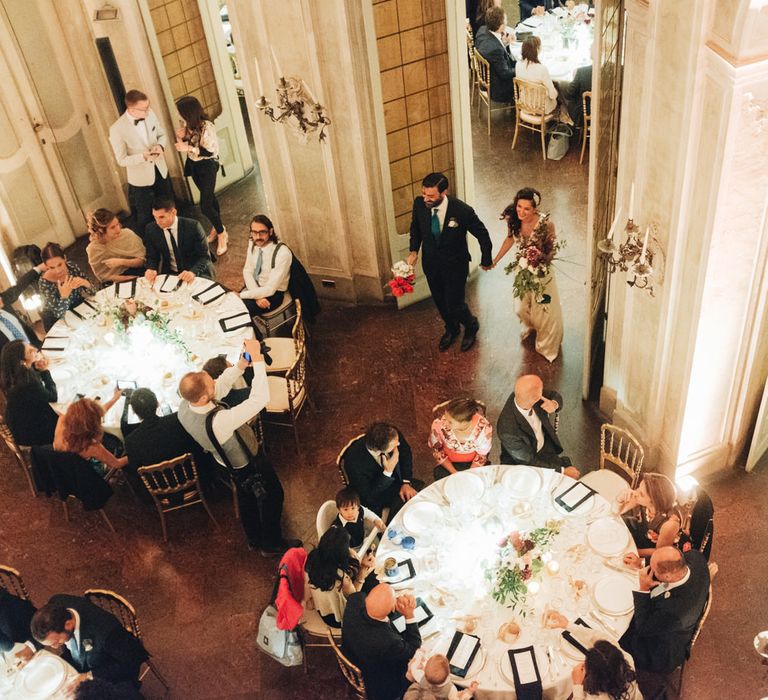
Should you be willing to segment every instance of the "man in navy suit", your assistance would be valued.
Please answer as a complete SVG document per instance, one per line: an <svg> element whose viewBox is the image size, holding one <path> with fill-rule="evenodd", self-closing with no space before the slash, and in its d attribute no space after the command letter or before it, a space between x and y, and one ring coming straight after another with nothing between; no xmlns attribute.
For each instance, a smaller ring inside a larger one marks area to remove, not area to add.
<svg viewBox="0 0 768 700"><path fill-rule="evenodd" d="M191 282L198 276L214 279L215 275L205 234L199 222L195 220L177 216L175 205L171 198L161 198L154 201L151 212L156 222L147 225L144 238L147 253L145 278L153 284L159 272L177 274L182 282Z"/></svg>
<svg viewBox="0 0 768 700"><path fill-rule="evenodd" d="M492 268L492 244L487 229L472 208L462 201L446 194L449 185L447 177L442 173L431 173L422 180L422 195L414 200L410 230L410 254L407 261L410 265L416 265L420 247L423 252L422 266L435 304L445 324L445 331L439 342L440 352L447 350L459 335L460 325L464 325L464 335L460 349L465 352L473 346L479 327L478 319L472 314L465 301L465 286L469 271L470 256L467 244L466 233L470 233L479 241L481 249L481 266L485 271Z"/></svg>
<svg viewBox="0 0 768 700"><path fill-rule="evenodd" d="M492 100L503 103L514 103L514 92L515 62L508 50L510 38L506 31L506 16L502 7L490 7L486 13L486 24L478 29L475 39L475 48L480 55L488 61L490 68L490 96Z"/></svg>

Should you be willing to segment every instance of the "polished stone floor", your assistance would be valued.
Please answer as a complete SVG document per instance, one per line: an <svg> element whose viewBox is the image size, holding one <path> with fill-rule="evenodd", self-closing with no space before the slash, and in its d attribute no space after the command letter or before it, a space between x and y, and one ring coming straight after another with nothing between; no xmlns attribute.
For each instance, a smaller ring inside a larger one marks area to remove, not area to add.
<svg viewBox="0 0 768 700"><path fill-rule="evenodd" d="M432 467L426 443L432 405L460 393L483 399L494 422L519 373L535 371L566 397L561 432L566 448L578 466L596 467L599 417L581 398L583 324L585 300L584 244L587 167L579 165L576 146L561 162L542 162L536 138L525 136L512 153L509 116L494 117L493 136L488 138L483 124L475 123L476 206L498 245L504 233L497 216L519 187L530 185L542 190L544 210L551 212L560 236L568 242L558 273L565 318L563 354L551 366L533 351L530 340L521 344L512 307L511 282L500 269L476 275L469 286L469 299L482 324L477 347L469 353L436 351L441 325L429 300L397 313L393 306L353 307L327 303L311 334L311 391L317 410L300 418L302 453L297 455L290 429L267 428L269 451L286 489L285 523L288 533L313 543L315 511L339 486L333 458L342 445L373 419L390 419L398 424L415 450L417 476L427 479ZM254 639L259 616L270 595L275 563L248 551L226 493L214 494L213 508L222 530L216 531L204 513L191 510L170 516L170 544L162 544L156 512L121 489L106 506L118 534L107 533L98 518L76 512L71 523L65 523L59 502L31 497L18 471L3 450L0 479L0 561L20 569L37 604L56 592L78 593L89 587L111 588L125 595L137 608L147 645L178 699L259 698L266 700L344 698L346 689L328 649L309 649L309 675L300 668L285 669L256 651ZM686 673L685 698L757 698L767 694L768 674L751 648L753 635L767 626L765 588L768 560L760 523L765 521L768 474L733 472L708 485L718 512L714 557L720 565L711 614ZM256 175L221 196L225 223L232 234L232 249L217 266L223 282L238 287L249 217L264 207ZM144 685L147 697L160 697L160 688L151 676Z"/></svg>

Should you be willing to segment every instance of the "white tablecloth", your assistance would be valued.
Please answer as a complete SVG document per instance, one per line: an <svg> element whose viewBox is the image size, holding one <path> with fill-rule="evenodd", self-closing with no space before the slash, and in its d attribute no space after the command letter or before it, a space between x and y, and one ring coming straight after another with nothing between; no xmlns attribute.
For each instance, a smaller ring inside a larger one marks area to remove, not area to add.
<svg viewBox="0 0 768 700"><path fill-rule="evenodd" d="M62 700L66 699L65 689L78 675L77 670L61 658L44 649L37 652L24 668L20 670L15 667L14 653L23 648L23 644L16 644L12 650L6 654L0 654L0 697L9 700L28 700L32 697L36 700ZM46 679L50 679L49 673L41 674L40 662L48 659L48 666L47 670L57 674L52 680L60 677L59 689L50 694L40 693L29 694L27 688L38 688L47 686Z"/></svg>
<svg viewBox="0 0 768 700"><path fill-rule="evenodd" d="M389 528L417 539L412 552L394 544L387 533L382 539L376 557L379 568L389 556L401 561L411 558L416 574L413 579L393 586L399 590L408 590L425 601L435 617L422 627L423 649L429 654L444 650L457 629L462 629L465 615L478 616L473 634L480 636L485 661L476 677L467 677L465 684L474 679L480 683L475 697L481 700L498 700L515 697L514 685L502 675L501 664L508 649L535 644L546 699L561 700L571 693L571 669L578 661L568 657L573 647L561 638L559 630L545 630L541 621L547 609L557 609L572 622L579 616L613 643L628 627L633 612L618 616L601 615L615 631L611 634L590 616L598 608L592 597L595 584L607 576L618 577L627 594L638 585L638 575L619 572L605 564L619 564L625 552L636 551L628 531L606 500L597 495L569 515L554 503L552 493L559 495L574 481L551 470L503 465L473 469L468 472L482 479L482 494L467 489L453 489L450 483L467 471L432 484L407 503L392 521ZM562 529L550 545L551 558L559 564L559 574L542 573L539 579L542 589L535 595L529 594L530 607L525 617L493 600L483 564L494 559L499 539L514 530L528 531L552 519L563 520ZM602 527L609 519L614 529L619 522L618 550L610 557L601 556L587 544L587 531L595 521ZM507 487L508 472L519 472L527 469L529 478L538 476L528 497ZM514 619L522 627L519 639L510 646L497 638L500 626ZM425 502L439 506L427 523L419 523L411 514L420 512ZM550 676L546 653L547 645L554 645L556 661ZM589 589L577 596L573 581L585 581Z"/></svg>
<svg viewBox="0 0 768 700"><path fill-rule="evenodd" d="M199 278L170 294L158 291L165 276L161 274L152 290L144 279L136 281L136 299L170 316L172 320L171 326L179 331L190 353L189 357L175 345L156 338L148 329L130 329L126 337L117 332L108 310L119 303L114 286L99 291L89 302L102 311L91 318L84 320L69 312L49 330L46 341L67 347L62 351L42 349L50 363L50 370L58 388L59 404L54 406L60 412L80 394L105 401L111 397L117 380L135 380L139 387L150 387L156 394L160 403L168 403L173 410L178 409L179 397L177 391L180 378L189 371L199 370L208 359L224 353L233 364L238 360L243 340L254 337L251 325L226 334L218 320L240 313L248 313L237 293L230 292L208 305L201 304L191 297L212 284L211 280ZM103 420L106 428L115 433L119 426L124 400L120 399ZM75 310L86 316L94 312L82 305Z"/></svg>

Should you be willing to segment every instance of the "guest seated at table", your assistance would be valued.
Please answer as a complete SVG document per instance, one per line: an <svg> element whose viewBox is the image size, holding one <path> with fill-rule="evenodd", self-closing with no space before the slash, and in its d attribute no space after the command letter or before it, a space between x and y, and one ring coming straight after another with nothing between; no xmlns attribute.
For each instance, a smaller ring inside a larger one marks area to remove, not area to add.
<svg viewBox="0 0 768 700"><path fill-rule="evenodd" d="M242 377L237 380L227 395L220 400L230 408L240 404L249 396L250 390L250 384L248 379L252 379L253 374L251 368L247 368ZM203 365L202 370L208 374L215 380L227 369L233 366L225 357L219 355L208 360Z"/></svg>
<svg viewBox="0 0 768 700"><path fill-rule="evenodd" d="M633 553L627 554L624 558L625 563L636 568L642 568L641 557L649 557L658 547L676 546L685 551L691 548L690 539L682 528L683 514L677 502L677 492L674 483L666 475L655 473L644 473L637 489L630 489L619 496L620 511L633 537L639 556Z"/></svg>
<svg viewBox="0 0 768 700"><path fill-rule="evenodd" d="M466 15L471 27L473 36L476 37L479 31L486 23L486 16L487 10L493 7L501 7L503 0L467 0L466 5Z"/></svg>
<svg viewBox="0 0 768 700"><path fill-rule="evenodd" d="M85 296L93 293L92 286L78 265L68 259L60 245L56 243L50 242L41 251L42 260L46 267L39 284L39 289L43 300L42 319L45 330L49 330L59 318L63 318L68 310L76 307L83 302Z"/></svg>
<svg viewBox="0 0 768 700"><path fill-rule="evenodd" d="M263 214L256 214L250 224L250 235L243 272L245 288L239 293L251 315L258 315L279 307L289 286L290 272L293 256L289 248L285 244L280 244L271 220Z"/></svg>
<svg viewBox="0 0 768 700"><path fill-rule="evenodd" d="M415 496L417 491L412 484L413 461L411 449L401 432L393 425L381 421L370 425L364 436L353 441L346 449L344 455L344 465L349 481L349 485L359 494L361 503L380 516L385 507L390 508L390 518L398 511L404 502Z"/></svg>
<svg viewBox="0 0 768 700"><path fill-rule="evenodd" d="M73 693L77 685L92 677L115 683L125 683L135 687L139 686L138 678L141 664L150 658L140 640L127 631L115 616L90 602L85 598L63 594L53 595L48 603L36 612L31 621L31 631L34 638L45 646L62 652L61 656L81 674L68 687L68 692Z"/></svg>
<svg viewBox="0 0 768 700"><path fill-rule="evenodd" d="M450 700L468 700L473 697L478 685L477 681L473 681L468 688L459 691L451 680L450 662L444 654L434 654L427 659L424 651L420 648L416 652L409 666L408 676L414 679L421 670L423 674L419 681L414 681L404 695L402 700L419 700L423 699Z"/></svg>
<svg viewBox="0 0 768 700"><path fill-rule="evenodd" d="M619 641L622 648L632 655L637 671L659 674L670 673L684 661L693 635L708 598L710 578L706 560L700 552L693 550L684 554L674 547L667 546L658 549L651 555L650 566L640 570L639 591L633 591L634 613L629 627ZM641 681L641 690L646 693Z"/></svg>
<svg viewBox="0 0 768 700"><path fill-rule="evenodd" d="M40 263L18 278L16 284L0 293L0 350L6 344L14 340L23 340L40 349L42 343L33 329L16 311L12 306L28 288L37 289L39 277L46 268L45 264ZM39 248L34 247L39 255Z"/></svg>
<svg viewBox="0 0 768 700"><path fill-rule="evenodd" d="M82 682L78 685L74 695L74 700L143 700L144 696L139 693L135 688L124 684L114 684L99 678L93 678Z"/></svg>
<svg viewBox="0 0 768 700"><path fill-rule="evenodd" d="M562 404L562 397L555 391L543 391L543 381L536 375L523 375L516 381L514 393L509 397L500 414L496 429L501 442L501 463L529 465L557 470L575 479L580 477L580 471L572 466L570 458L562 454L563 448L548 416L560 411Z"/></svg>
<svg viewBox="0 0 768 700"><path fill-rule="evenodd" d="M421 638L418 625L414 617L416 601L412 595L403 594L396 596L394 590L387 583L380 583L367 594L361 592L351 595L347 602L342 625L342 649L344 654L361 669L369 700L393 700L401 697L409 684L406 674L408 663L417 649L421 646ZM388 615L396 610L405 617L406 625L401 635L388 620Z"/></svg>
<svg viewBox="0 0 768 700"><path fill-rule="evenodd" d="M356 592L361 590L366 579L373 569L374 561L373 556L368 553L361 562L350 548L350 535L344 528L332 526L321 537L317 547L308 554L305 566L306 578L315 608L328 626L340 629L348 597Z"/></svg>
<svg viewBox="0 0 768 700"><path fill-rule="evenodd" d="M497 102L508 103L514 103L514 89L513 80L515 76L515 62L508 49L511 39L506 30L506 15L502 7L489 7L486 16L486 25L480 28L475 38L475 48L480 55L487 60L490 66L490 81L491 99Z"/></svg>
<svg viewBox="0 0 768 700"><path fill-rule="evenodd" d="M127 281L143 275L145 271L146 251L142 239L129 229L122 227L116 215L108 209L100 208L89 214L87 222L90 242L86 248L89 263L98 281Z"/></svg>
<svg viewBox="0 0 768 700"><path fill-rule="evenodd" d="M215 279L214 270L205 233L200 223L193 219L178 216L173 199L161 196L153 202L152 213L155 221L147 224L144 236L146 248L146 267L145 278L153 285L158 273L176 274L182 282L191 282L197 277Z"/></svg>
<svg viewBox="0 0 768 700"><path fill-rule="evenodd" d="M0 652L9 653L17 643L25 645L13 655L18 663L30 660L37 649L31 641L30 623L35 612L35 608L30 601L22 599L13 595L0 586Z"/></svg>
<svg viewBox="0 0 768 700"><path fill-rule="evenodd" d="M346 487L336 492L335 501L339 514L334 524L346 530L350 536L350 547L354 549L361 547L365 539L365 528L366 522L371 528L375 527L382 532L386 528L385 524L381 518L369 508L362 506L358 493L350 487Z"/></svg>
<svg viewBox="0 0 768 700"><path fill-rule="evenodd" d="M0 353L0 387L4 393L6 401L5 419L17 445L51 445L59 416L49 404L57 401L57 387L48 369L48 361L35 347L20 340L15 340L6 344Z"/></svg>
<svg viewBox="0 0 768 700"><path fill-rule="evenodd" d="M582 96L584 92L592 91L592 65L579 67L575 72L573 80L563 87L563 94L570 117L576 127L581 128L583 125L583 111Z"/></svg>
<svg viewBox="0 0 768 700"><path fill-rule="evenodd" d="M472 398L458 398L438 405L435 409L428 444L438 465L434 469L434 479L438 480L456 472L485 465L492 445L493 428L485 416L485 404Z"/></svg>
<svg viewBox="0 0 768 700"><path fill-rule="evenodd" d="M547 97L545 103L545 112L550 113L557 108L557 90L552 81L549 71L539 60L539 53L541 46L541 39L536 35L526 38L523 42L521 52L521 60L516 63L516 76L520 79L535 83L540 83L546 87Z"/></svg>
<svg viewBox="0 0 768 700"><path fill-rule="evenodd" d="M128 456L117 457L102 444L104 433L102 422L105 413L122 395L117 389L112 399L103 406L97 401L86 398L79 399L71 404L60 418L56 427L53 443L54 450L60 452L72 452L91 462L97 471L124 468L128 463Z"/></svg>

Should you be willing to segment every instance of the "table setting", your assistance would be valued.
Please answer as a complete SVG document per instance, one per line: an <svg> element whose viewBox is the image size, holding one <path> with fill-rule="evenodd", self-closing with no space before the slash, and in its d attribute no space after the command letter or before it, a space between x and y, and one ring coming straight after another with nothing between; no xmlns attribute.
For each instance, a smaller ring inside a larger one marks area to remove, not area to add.
<svg viewBox="0 0 768 700"><path fill-rule="evenodd" d="M77 670L62 658L45 649L38 650L30 660L24 664L18 664L14 654L25 646L17 643L12 650L0 655L0 697L10 700L63 700L67 697L66 688L78 675Z"/></svg>
<svg viewBox="0 0 768 700"><path fill-rule="evenodd" d="M463 687L477 680L476 698L486 700L516 697L515 687L539 679L547 700L566 699L571 691L571 669L585 658L583 651L595 633L615 644L630 622L634 608L632 590L638 588L638 572L624 565L624 554L637 551L617 508L584 484L552 470L516 465L491 465L456 473L427 487L408 502L391 521L376 553L378 580L390 583L397 593L408 592L417 598L416 616L427 656L440 652L448 656L454 682ZM570 623L568 630L552 629L546 623L549 612L565 615Z"/></svg>
<svg viewBox="0 0 768 700"><path fill-rule="evenodd" d="M84 303L67 312L48 332L42 347L58 390L59 403L53 407L62 413L68 404L83 395L105 401L111 397L117 383L124 387L148 387L156 393L159 403L169 411L176 411L180 399L177 392L179 380L186 372L199 370L207 359L224 354L233 365L239 357L243 341L254 337L250 316L239 295L211 280L198 277L190 283L181 282L176 275L159 275L153 286L144 278L116 284L101 290ZM118 432L124 402L120 401L108 411L104 420L105 430Z"/></svg>

